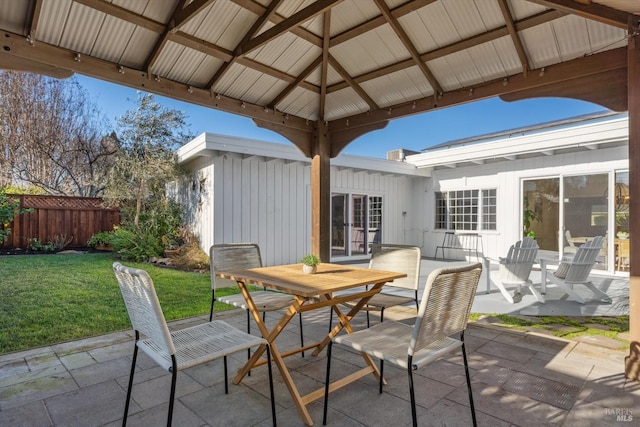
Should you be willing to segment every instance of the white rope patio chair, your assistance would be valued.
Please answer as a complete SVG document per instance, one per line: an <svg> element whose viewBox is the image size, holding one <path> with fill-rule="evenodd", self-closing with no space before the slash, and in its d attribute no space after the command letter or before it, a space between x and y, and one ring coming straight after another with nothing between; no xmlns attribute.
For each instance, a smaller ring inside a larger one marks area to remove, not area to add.
<svg viewBox="0 0 640 427"><path fill-rule="evenodd" d="M528 287L537 300L544 303L544 298L534 286L529 277L538 252L539 247L536 241L530 237L526 237L511 246L506 257L495 259L489 257L485 257L485 263L487 286L487 294L492 283L499 289L505 299L510 303L514 303L514 296L521 295L523 285ZM491 262L499 264L498 275L494 281L491 280L491 272L490 268ZM516 287L513 295L509 293L506 286L515 285Z"/></svg>
<svg viewBox="0 0 640 427"><path fill-rule="evenodd" d="M152 360L172 374L167 422L167 426L171 426L175 396L177 372L187 368L222 358L224 359L225 394L228 394L227 369L227 355L264 344L267 348L268 369L271 398L272 422L276 426L276 420L270 349L267 341L262 338L247 334L223 321L218 320L171 332L168 328L158 300L152 280L146 271L128 267L116 262L113 267L135 334L135 343L122 425L126 426L138 351L140 349L149 356Z"/></svg>
<svg viewBox="0 0 640 427"><path fill-rule="evenodd" d="M263 266L259 246L254 243L231 243L227 244L213 244L209 250L212 297L210 316L209 320L211 321L216 301L246 310L247 320L247 333L251 333L251 317L249 308L243 295L239 293L225 296L216 296L216 290L224 280L216 277L216 272L227 271L237 269L243 269L258 268ZM290 306L294 300L293 295L274 291L269 291L265 289L257 291L251 291L251 297L257 308L262 313L263 321L267 312L280 310ZM304 342L302 318L300 313L299 320L301 347L304 347ZM304 357L304 351L301 356Z"/></svg>
<svg viewBox="0 0 640 427"><path fill-rule="evenodd" d="M392 244L371 244L371 258L369 264L370 269L391 271L405 273L407 276L385 284L380 293L374 295L361 310L366 312L367 318L367 327L370 327L370 311L380 311L380 321L384 321L384 309L391 307L414 303L417 311L418 307L418 293L421 263L421 249L415 246ZM350 301L341 305L352 308L356 303ZM333 310L331 310L330 330L332 325ZM349 292L345 292L337 295L343 295Z"/></svg>
<svg viewBox="0 0 640 427"><path fill-rule="evenodd" d="M582 285L586 287L594 294L596 298L606 303L611 303L611 299L607 294L596 287L589 278L590 274L603 247L603 236L595 236L577 248L576 254L571 257L565 257L559 261L559 265L555 271L550 271L548 267L549 263L558 263L557 259L541 258L540 261L541 267L542 291L545 292L547 281L558 287L568 295L581 304L585 303L584 298L574 290L574 285Z"/></svg>
<svg viewBox="0 0 640 427"><path fill-rule="evenodd" d="M380 372L379 393L383 388L383 371L384 361L407 370L412 411L413 426L417 426L416 403L412 372L461 347L462 352L473 424L476 427L476 418L464 339L464 334L482 270L482 264L476 263L468 266L436 269L428 277L420 304L418 315L413 326L393 321L381 322L369 328L335 337L328 346L324 402L323 424L326 424L329 392L330 388L330 370L333 342L367 354L380 360ZM336 383L336 389L344 385Z"/></svg>

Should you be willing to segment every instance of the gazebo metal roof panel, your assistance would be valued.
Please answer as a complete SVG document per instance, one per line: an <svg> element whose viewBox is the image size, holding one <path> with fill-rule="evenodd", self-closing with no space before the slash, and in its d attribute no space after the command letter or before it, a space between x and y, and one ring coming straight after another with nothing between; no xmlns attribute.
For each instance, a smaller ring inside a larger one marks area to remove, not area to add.
<svg viewBox="0 0 640 427"><path fill-rule="evenodd" d="M537 76L547 68L626 45L626 23L638 18L638 0L594 0L590 2L565 0L498 0L281 0L270 15L270 0L145 0L0 0L0 28L5 31L5 52L20 56L12 67L20 69L29 57L58 76L63 69L78 72L252 117L259 111L272 112L261 118L282 124L272 107L297 118L296 127L310 119L334 120L394 106L395 114L414 114L401 108L408 102L421 99L422 111L437 103L426 99L433 96L451 100L446 91L478 92L479 86L525 77L528 71ZM34 47L28 50L16 45L21 37ZM330 20L329 37L324 43L326 18ZM491 88L483 97L500 95L499 91ZM214 101L203 96L210 91L219 97ZM246 112L238 107L244 103L253 104ZM530 78L523 88L535 82ZM141 76L150 82L141 84ZM300 102L291 97L302 96Z"/></svg>

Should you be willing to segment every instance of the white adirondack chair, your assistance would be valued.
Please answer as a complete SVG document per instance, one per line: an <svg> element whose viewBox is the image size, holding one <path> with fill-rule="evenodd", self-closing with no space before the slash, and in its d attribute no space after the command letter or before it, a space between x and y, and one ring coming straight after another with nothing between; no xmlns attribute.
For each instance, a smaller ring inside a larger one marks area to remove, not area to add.
<svg viewBox="0 0 640 427"><path fill-rule="evenodd" d="M529 277L539 248L537 243L533 238L526 237L521 241L517 242L511 246L508 252L507 257L496 259L485 257L485 263L487 286L487 294L492 284L490 267L491 261L499 264L498 276L494 282L506 300L511 303L514 303L514 299L511 293L507 290L506 286L513 285L517 285L514 294L521 294L521 289L522 285L527 286L538 301L545 303L544 298L533 285Z"/></svg>
<svg viewBox="0 0 640 427"><path fill-rule="evenodd" d="M593 292L596 298L611 304L611 298L605 293L597 288L589 279L590 273L603 246L603 236L597 236L577 248L576 254L572 257L562 259L556 271L552 272L548 270L547 266L549 262L559 262L557 260L541 258L542 293L546 290L547 279L555 285L559 287L571 297L583 305L585 301L574 289L574 285L578 284L583 285Z"/></svg>

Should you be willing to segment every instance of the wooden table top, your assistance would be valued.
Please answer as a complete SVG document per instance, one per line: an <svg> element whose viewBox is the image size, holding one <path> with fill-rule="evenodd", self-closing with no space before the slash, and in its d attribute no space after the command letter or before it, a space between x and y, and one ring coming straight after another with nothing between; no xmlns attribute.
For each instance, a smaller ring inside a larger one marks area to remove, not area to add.
<svg viewBox="0 0 640 427"><path fill-rule="evenodd" d="M263 286L303 297L308 297L335 292L369 284L392 281L398 278L406 277L406 274L365 268L347 265L341 265L321 262L315 274L305 274L302 270L302 264L294 264L218 272L216 276L253 285Z"/></svg>

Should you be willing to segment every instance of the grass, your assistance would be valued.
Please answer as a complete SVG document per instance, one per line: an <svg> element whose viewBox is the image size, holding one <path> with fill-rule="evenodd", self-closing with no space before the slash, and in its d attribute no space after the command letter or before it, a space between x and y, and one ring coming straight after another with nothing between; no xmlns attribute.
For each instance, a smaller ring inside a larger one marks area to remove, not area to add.
<svg viewBox="0 0 640 427"><path fill-rule="evenodd" d="M112 269L113 257L109 252L86 254L48 255L22 255L0 256L0 354L94 336L130 328L130 322ZM211 300L210 273L192 272L163 268L147 263L128 263L124 265L145 269L152 278L167 321L209 313ZM628 342L618 337L620 333L629 331L629 316L609 317L568 317L564 316L530 317L496 314L474 314L470 317L473 322L490 316L491 323L519 330L539 331L570 339L583 335L602 335L621 341L621 347L628 346ZM238 293L237 286L216 290L221 295ZM229 309L226 305L221 304L216 310Z"/></svg>
<svg viewBox="0 0 640 427"><path fill-rule="evenodd" d="M629 332L629 316L603 317L583 316L579 317L559 316L547 316L541 317L521 316L517 316L502 314L486 314L472 313L470 320L475 321L490 318L490 323L517 330L528 331L537 331L568 339L574 339L580 336L591 335L597 335L604 336L619 341L621 348L628 348L629 342L625 339L620 337L619 334Z"/></svg>
<svg viewBox="0 0 640 427"><path fill-rule="evenodd" d="M124 303L112 270L113 256L109 253L91 253L87 254L0 256L0 354L48 345L127 329L131 327ZM211 301L210 273L189 272L158 267L152 264L122 262L126 265L145 269L152 278L167 321L209 313ZM217 290L220 294L238 293L237 287ZM216 310L230 308L221 304Z"/></svg>

